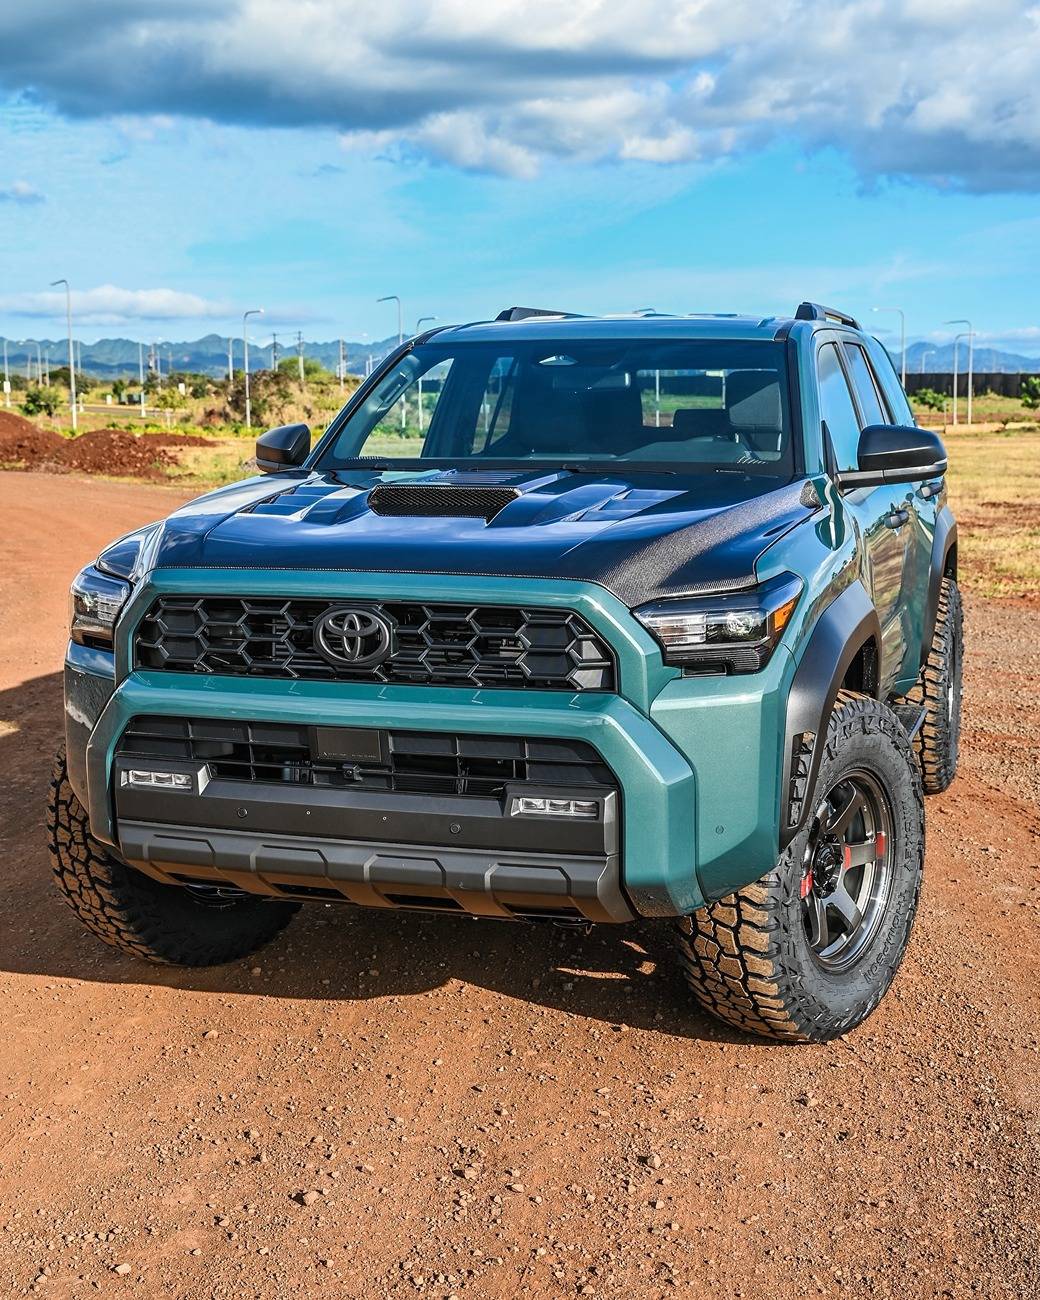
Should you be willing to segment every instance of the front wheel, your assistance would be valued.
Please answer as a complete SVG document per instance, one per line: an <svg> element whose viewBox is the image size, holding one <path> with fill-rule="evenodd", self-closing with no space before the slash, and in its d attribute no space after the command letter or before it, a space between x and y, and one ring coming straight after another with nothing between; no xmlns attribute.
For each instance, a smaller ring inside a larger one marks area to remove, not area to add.
<svg viewBox="0 0 1040 1300"><path fill-rule="evenodd" d="M919 769L906 734L892 711L873 699L842 692L830 719L808 819L770 874L681 920L680 952L687 980L701 1007L727 1023L759 1035L797 1041L827 1041L858 1025L875 1009L891 983L906 950L921 888L924 847L923 799Z"/></svg>
<svg viewBox="0 0 1040 1300"><path fill-rule="evenodd" d="M229 897L218 889L208 890L162 884L127 865L91 836L87 813L69 784L64 753L59 754L55 764L48 813L48 829L52 863L58 888L81 922L103 941L131 955L155 963L200 967L221 964L249 955L281 931L300 907L294 903Z"/></svg>

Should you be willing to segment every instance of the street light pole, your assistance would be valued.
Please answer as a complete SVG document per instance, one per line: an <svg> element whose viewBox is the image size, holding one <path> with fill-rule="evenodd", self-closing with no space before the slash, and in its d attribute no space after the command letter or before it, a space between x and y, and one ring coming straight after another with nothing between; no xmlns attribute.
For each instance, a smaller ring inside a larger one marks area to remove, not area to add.
<svg viewBox="0 0 1040 1300"><path fill-rule="evenodd" d="M4 391L5 407L10 408L10 396L11 390L8 360L8 344L6 336L3 341L4 381Z"/></svg>
<svg viewBox="0 0 1040 1300"><path fill-rule="evenodd" d="M423 430L423 409L422 376L420 371L417 384L418 406L418 427L420 434ZM416 324L416 335L420 334L423 323L438 319L436 316L430 315L418 318Z"/></svg>
<svg viewBox="0 0 1040 1300"><path fill-rule="evenodd" d="M963 324L967 326L967 331L958 337L968 337L967 418L968 425L972 424L973 382L973 353L974 331L971 321L965 318L958 318L944 322L948 324Z"/></svg>
<svg viewBox="0 0 1040 1300"><path fill-rule="evenodd" d="M71 294L68 279L62 278L50 283L52 288L61 285L65 286L68 342L71 421L74 434L77 428L77 404L75 374L75 360L72 325Z"/></svg>
<svg viewBox="0 0 1040 1300"><path fill-rule="evenodd" d="M956 334L953 341L953 395L952 422L955 427L958 423L958 408L959 362L959 340L968 336L963 332Z"/></svg>
<svg viewBox="0 0 1040 1300"><path fill-rule="evenodd" d="M243 345L244 367L245 401L245 417L247 430L251 428L251 411L249 381L249 366L247 321L249 316L256 314L263 314L263 307L255 309L249 309L243 313Z"/></svg>
<svg viewBox="0 0 1040 1300"><path fill-rule="evenodd" d="M872 307L873 312L895 312L899 314L901 324L900 329L901 380L904 390L906 383L906 346L905 313L903 309L896 307Z"/></svg>
<svg viewBox="0 0 1040 1300"><path fill-rule="evenodd" d="M926 349L922 351L920 367L920 372L923 376L925 372L925 362L926 358L934 354L935 350L933 349Z"/></svg>
<svg viewBox="0 0 1040 1300"><path fill-rule="evenodd" d="M398 325L398 339L399 347L403 342L403 320L402 305L400 297L395 294L378 298L376 302L381 303L387 301L395 301L397 305Z"/></svg>

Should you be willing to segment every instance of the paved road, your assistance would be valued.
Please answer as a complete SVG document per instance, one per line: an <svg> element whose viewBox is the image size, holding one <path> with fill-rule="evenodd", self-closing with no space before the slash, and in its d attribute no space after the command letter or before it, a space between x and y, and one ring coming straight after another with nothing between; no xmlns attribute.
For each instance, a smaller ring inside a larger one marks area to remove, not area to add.
<svg viewBox="0 0 1040 1300"><path fill-rule="evenodd" d="M4 840L0 927L0 1279L11 1294L177 1297L612 1297L996 1297L1036 1295L1040 1143L1038 717L1034 670L1039 611L971 602L965 775L930 807L925 902L907 963L879 1014L845 1040L826 1047L769 1046L728 1034L697 1014L684 993L667 928L628 929L585 936L557 930L311 908L258 960L198 974L137 965L85 934L51 888L40 825L50 756L58 741L67 580L110 536L168 511L176 492L64 477L0 474L5 559L0 602L0 833Z"/></svg>

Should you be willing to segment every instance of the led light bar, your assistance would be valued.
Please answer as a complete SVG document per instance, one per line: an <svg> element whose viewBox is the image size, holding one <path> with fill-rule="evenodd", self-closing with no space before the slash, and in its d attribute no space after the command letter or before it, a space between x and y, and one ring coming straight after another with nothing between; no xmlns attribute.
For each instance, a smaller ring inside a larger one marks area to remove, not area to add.
<svg viewBox="0 0 1040 1300"><path fill-rule="evenodd" d="M595 800L524 796L514 797L511 811L512 815L561 816L583 818L596 818L599 812L599 803Z"/></svg>
<svg viewBox="0 0 1040 1300"><path fill-rule="evenodd" d="M192 787L192 774L186 773L145 769L126 769L121 774L121 785L142 788L183 790L190 791Z"/></svg>

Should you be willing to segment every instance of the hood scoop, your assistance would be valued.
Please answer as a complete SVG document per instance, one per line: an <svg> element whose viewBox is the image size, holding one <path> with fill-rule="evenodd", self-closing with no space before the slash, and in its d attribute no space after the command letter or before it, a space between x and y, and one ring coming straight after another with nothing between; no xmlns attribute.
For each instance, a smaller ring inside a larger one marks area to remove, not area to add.
<svg viewBox="0 0 1040 1300"><path fill-rule="evenodd" d="M517 487L476 485L470 486L410 484L382 484L371 490L368 497L369 508L377 515L386 516L464 517L481 518L489 522L506 506L522 495Z"/></svg>

